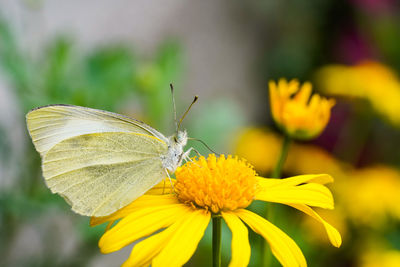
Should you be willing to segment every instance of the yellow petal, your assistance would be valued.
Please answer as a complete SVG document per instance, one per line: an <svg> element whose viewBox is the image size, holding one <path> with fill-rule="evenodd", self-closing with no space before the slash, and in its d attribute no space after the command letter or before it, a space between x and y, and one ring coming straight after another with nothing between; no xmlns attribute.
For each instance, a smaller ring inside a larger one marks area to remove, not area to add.
<svg viewBox="0 0 400 267"><path fill-rule="evenodd" d="M138 239L149 235L160 229L167 227L186 214L190 208L183 204L173 204L173 205L157 207L143 208L135 211L124 218L115 226L106 232L99 241L99 246L102 253L108 253L116 251Z"/></svg>
<svg viewBox="0 0 400 267"><path fill-rule="evenodd" d="M232 232L231 251L231 256L232 254L231 261L228 267L236 267L247 266L250 260L251 250L248 238L248 232L247 228L238 217L237 215L232 212L220 212L223 218Z"/></svg>
<svg viewBox="0 0 400 267"><path fill-rule="evenodd" d="M312 183L310 184L305 184L297 186L283 187L274 187L262 190L256 193L255 199L264 201L271 202L286 204L303 204L329 209L334 209L333 197L329 189L324 186L319 184Z"/></svg>
<svg viewBox="0 0 400 267"><path fill-rule="evenodd" d="M302 266L307 266L304 256L299 248L293 240L282 231L278 228L263 218L252 212L242 209L235 211L235 212L252 230L261 235L267 240L270 245L272 252L278 260L283 266L291 266L295 267Z"/></svg>
<svg viewBox="0 0 400 267"><path fill-rule="evenodd" d="M288 84L286 79L281 78L281 79L278 80L277 87L278 92L280 97L285 96L286 96L288 92L287 93Z"/></svg>
<svg viewBox="0 0 400 267"><path fill-rule="evenodd" d="M310 111L317 112L320 108L321 98L318 94L314 94L311 98L309 106Z"/></svg>
<svg viewBox="0 0 400 267"><path fill-rule="evenodd" d="M188 210L187 214L186 214L176 222L160 233L154 235L140 242L133 247L132 251L128 260L124 262L123 267L134 266L149 266L154 257L158 255L182 224L185 219L186 221L186 216L190 216L192 210Z"/></svg>
<svg viewBox="0 0 400 267"><path fill-rule="evenodd" d="M276 81L271 81L273 80L269 81L269 85L270 93L274 93L275 96L277 92L277 86L275 82Z"/></svg>
<svg viewBox="0 0 400 267"><path fill-rule="evenodd" d="M276 85L274 81L270 81L269 84L269 94L271 106L271 112L273 117L276 121L280 121L280 120L281 114L280 116L281 104L279 100L278 101L279 95L279 93Z"/></svg>
<svg viewBox="0 0 400 267"><path fill-rule="evenodd" d="M295 100L305 106L307 104L309 99L311 95L312 90L312 86L310 82L305 82L301 87L299 91L295 96Z"/></svg>
<svg viewBox="0 0 400 267"><path fill-rule="evenodd" d="M284 83L280 83L281 89L282 92L285 88L287 91L287 97L288 97L295 93L299 90L299 84L300 84L298 80L297 79L293 79L291 80L285 84Z"/></svg>
<svg viewBox="0 0 400 267"><path fill-rule="evenodd" d="M266 189L273 187L279 187L294 186L305 183L313 183L324 184L333 182L333 179L330 175L326 174L311 174L307 175L301 175L282 179L258 177L258 181L261 187L262 187Z"/></svg>
<svg viewBox="0 0 400 267"><path fill-rule="evenodd" d="M199 242L204 234L204 232L207 227L211 217L210 212L205 212L205 210L193 210L190 215L186 215L186 217L175 231L173 236L169 240L162 251L153 259L152 265L153 267L166 266L172 267L177 266L181 266L188 261L195 251Z"/></svg>
<svg viewBox="0 0 400 267"><path fill-rule="evenodd" d="M92 217L90 221L90 226L95 226L103 223L109 221L114 221L119 219L125 217L134 211L138 209L152 207L158 207L167 205L178 204L179 202L176 197L177 196L171 195L143 195L125 207L108 216L100 217Z"/></svg>
<svg viewBox="0 0 400 267"><path fill-rule="evenodd" d="M301 211L302 211L318 221L322 223L328 235L330 241L332 245L336 247L340 247L342 242L341 236L339 232L331 225L328 223L323 219L311 208L305 205L297 204L288 204L288 205L293 207Z"/></svg>

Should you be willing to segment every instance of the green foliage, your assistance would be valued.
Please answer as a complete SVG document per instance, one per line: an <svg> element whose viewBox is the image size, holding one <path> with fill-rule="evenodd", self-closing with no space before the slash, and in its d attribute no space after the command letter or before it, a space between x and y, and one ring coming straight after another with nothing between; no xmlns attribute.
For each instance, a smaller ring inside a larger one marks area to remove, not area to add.
<svg viewBox="0 0 400 267"><path fill-rule="evenodd" d="M43 51L37 52L33 58L20 44L7 23L0 18L0 68L12 92L16 95L23 114L35 107L52 104L73 104L117 112L130 101L143 103L143 114L148 114L147 120L149 124L162 131L167 127L165 118L172 119L172 108L169 84L173 81L179 93L179 81L182 73L181 50L178 44L171 42L164 43L156 52L154 57L146 59L136 56L133 48L125 44L113 44L83 52L72 38L65 36L59 36L49 42ZM69 207L61 197L52 194L45 186L41 176L39 155L28 142L29 146L24 154L17 158L19 170L18 184L6 193L0 195L0 231L9 233L0 237L0 259L6 259L7 249L3 246L12 241L20 226L25 222L39 220L41 215L52 209L70 211ZM104 231L104 226L88 230L88 219L80 216L75 216L77 231L84 244L81 249L89 254L97 253L96 243ZM8 141L12 132L0 125L0 159L3 165L9 163L11 146ZM48 254L44 259L32 259L32 263L41 266L58 261ZM84 266L90 256L78 259L73 259L67 264ZM25 120L22 116L16 123L25 124ZM1 266L4 260L0 260Z"/></svg>
<svg viewBox="0 0 400 267"><path fill-rule="evenodd" d="M201 102L197 105L206 107L204 108L194 109L189 116L186 123L190 136L201 139L216 152L222 154L226 153L226 147L232 147L235 135L245 123L245 117L238 107L237 103L223 99L217 99L205 104ZM194 141L191 141L190 146L194 147L203 155L207 155L211 153L205 146Z"/></svg>
<svg viewBox="0 0 400 267"><path fill-rule="evenodd" d="M172 108L171 93L169 87L170 82L174 84L176 100L178 101L178 107L179 105L179 99L180 85L179 81L183 71L182 57L180 52L180 48L178 44L171 42L167 42L157 52L152 62L141 62L140 66L141 66L135 78L135 84L136 86L144 96L144 103L146 108L146 113L153 126L163 131L167 130L170 132L173 130L171 120L173 116Z"/></svg>
<svg viewBox="0 0 400 267"><path fill-rule="evenodd" d="M171 103L165 100L170 98L169 83L173 82L178 85L182 70L180 46L175 43L168 42L161 46L153 59L148 60L138 59L134 54L130 46L119 44L95 49L86 54L82 54L77 48L73 40L65 36L61 36L50 42L39 58L31 58L27 52L22 50L7 24L0 20L0 64L8 79L19 98L25 112L37 106L60 103L80 105L107 110L116 110L121 102L130 97L138 97L143 99L149 115L149 120L157 126L162 126L167 109L171 111Z"/></svg>

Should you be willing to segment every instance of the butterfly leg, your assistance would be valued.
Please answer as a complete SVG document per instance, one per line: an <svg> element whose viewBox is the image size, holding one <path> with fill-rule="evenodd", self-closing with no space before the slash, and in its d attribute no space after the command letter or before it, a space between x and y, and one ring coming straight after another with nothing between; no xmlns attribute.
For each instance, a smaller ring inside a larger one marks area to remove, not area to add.
<svg viewBox="0 0 400 267"><path fill-rule="evenodd" d="M190 148L184 153L182 157L186 162L188 161L193 162L193 161L190 157L191 150L192 151L194 151L200 158L201 154L194 148L192 147Z"/></svg>
<svg viewBox="0 0 400 267"><path fill-rule="evenodd" d="M196 153L198 157L202 156L199 151L194 148L191 149Z"/></svg>
<svg viewBox="0 0 400 267"><path fill-rule="evenodd" d="M199 158L201 155L197 149L196 151L196 149L192 147L190 148L184 153L182 158L187 162L187 161L191 161L190 162L197 165L198 167L199 165L198 163L193 161L190 157L189 155L192 150L198 155Z"/></svg>
<svg viewBox="0 0 400 267"><path fill-rule="evenodd" d="M175 192L174 186L172 182L171 178L166 168L165 171L169 179L172 189L173 192Z"/></svg>
<svg viewBox="0 0 400 267"><path fill-rule="evenodd" d="M165 192L165 183L166 179L163 179L163 189L162 194L166 193Z"/></svg>

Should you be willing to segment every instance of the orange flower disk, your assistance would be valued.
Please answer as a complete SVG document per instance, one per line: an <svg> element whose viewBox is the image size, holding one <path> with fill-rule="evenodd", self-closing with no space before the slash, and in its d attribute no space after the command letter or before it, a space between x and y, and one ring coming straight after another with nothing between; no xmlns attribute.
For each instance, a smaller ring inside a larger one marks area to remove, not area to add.
<svg viewBox="0 0 400 267"><path fill-rule="evenodd" d="M207 159L200 157L198 161L188 163L187 166L178 168L175 173L177 180L175 186L177 192L177 196L180 202L203 208L210 210L214 213L218 213L221 211L235 210L239 208L245 208L250 205L254 198L257 188L256 171L246 162L230 156L226 158L223 155L217 159L215 155L210 155Z"/></svg>

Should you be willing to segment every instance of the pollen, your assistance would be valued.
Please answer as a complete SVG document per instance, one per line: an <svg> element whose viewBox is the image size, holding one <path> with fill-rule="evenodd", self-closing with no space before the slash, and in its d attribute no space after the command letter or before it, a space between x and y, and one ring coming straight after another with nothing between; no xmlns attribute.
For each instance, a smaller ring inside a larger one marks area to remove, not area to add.
<svg viewBox="0 0 400 267"><path fill-rule="evenodd" d="M175 173L176 177L175 189L180 202L184 203L196 208L203 208L211 211L216 214L222 211L231 211L249 206L253 200L258 188L257 184L256 173L253 167L245 161L236 157L222 155L217 158L214 154L210 154L206 160L203 156L178 168Z"/></svg>

